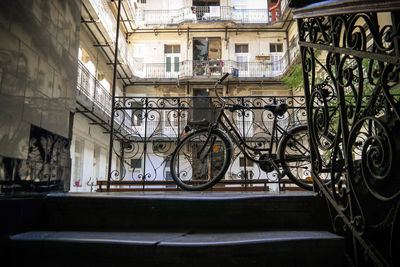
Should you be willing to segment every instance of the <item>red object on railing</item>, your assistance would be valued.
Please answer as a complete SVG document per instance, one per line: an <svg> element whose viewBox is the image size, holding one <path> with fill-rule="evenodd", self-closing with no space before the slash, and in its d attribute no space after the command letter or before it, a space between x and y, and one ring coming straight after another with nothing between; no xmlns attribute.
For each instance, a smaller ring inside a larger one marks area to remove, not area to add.
<svg viewBox="0 0 400 267"><path fill-rule="evenodd" d="M276 4L271 7L269 7L269 10L271 14L271 22L273 22L277 21L277 20L280 16L280 10L281 12L280 6L281 0L278 0Z"/></svg>

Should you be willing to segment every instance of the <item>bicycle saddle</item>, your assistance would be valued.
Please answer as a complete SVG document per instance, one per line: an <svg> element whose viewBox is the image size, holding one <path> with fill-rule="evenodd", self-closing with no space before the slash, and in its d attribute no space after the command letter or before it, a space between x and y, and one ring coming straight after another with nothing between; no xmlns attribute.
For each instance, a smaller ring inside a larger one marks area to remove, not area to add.
<svg viewBox="0 0 400 267"><path fill-rule="evenodd" d="M288 109L288 105L285 103L281 103L277 104L269 104L264 106L264 109L269 111L273 113L274 115L278 116L282 116Z"/></svg>

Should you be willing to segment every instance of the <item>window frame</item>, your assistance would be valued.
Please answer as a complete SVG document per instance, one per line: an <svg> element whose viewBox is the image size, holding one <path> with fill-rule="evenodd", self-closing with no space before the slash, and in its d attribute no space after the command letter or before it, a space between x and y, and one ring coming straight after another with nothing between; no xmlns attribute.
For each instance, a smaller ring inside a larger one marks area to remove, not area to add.
<svg viewBox="0 0 400 267"><path fill-rule="evenodd" d="M283 53L283 43L270 43L269 45L270 53ZM278 51L279 49L277 48L281 48L280 50L282 51ZM271 48L274 47L274 49ZM274 51L271 50L276 50Z"/></svg>
<svg viewBox="0 0 400 267"><path fill-rule="evenodd" d="M164 44L164 48L165 68L165 72L167 73L178 74L180 70L180 63L179 65L181 54L181 45L179 44Z"/></svg>
<svg viewBox="0 0 400 267"><path fill-rule="evenodd" d="M143 170L143 158L137 158L135 157L130 159L129 170L136 173L141 173ZM134 159L135 160L140 160L140 166L136 166L136 164L134 168L133 164Z"/></svg>
<svg viewBox="0 0 400 267"><path fill-rule="evenodd" d="M254 162L249 159L248 158L244 156L240 156L239 159L239 166L240 168L244 168L246 166L246 168L253 168L254 166ZM246 164L245 166L244 164L245 162Z"/></svg>
<svg viewBox="0 0 400 267"><path fill-rule="evenodd" d="M249 60L250 56L249 49L249 44L247 43L238 43L236 44L235 45L235 58L237 66L239 72L239 76L241 76L244 74L246 77L249 71ZM237 52L237 46L241 46L242 47L247 46L247 52L241 52L243 51Z"/></svg>

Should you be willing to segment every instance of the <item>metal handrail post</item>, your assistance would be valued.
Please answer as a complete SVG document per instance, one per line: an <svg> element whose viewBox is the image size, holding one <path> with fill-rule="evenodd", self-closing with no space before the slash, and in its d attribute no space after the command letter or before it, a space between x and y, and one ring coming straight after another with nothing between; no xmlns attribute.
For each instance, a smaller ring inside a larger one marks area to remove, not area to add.
<svg viewBox="0 0 400 267"><path fill-rule="evenodd" d="M119 37L120 19L121 4L122 0L118 0L117 24L116 35L115 46L114 57L114 61L113 68L114 66L113 75L113 85L112 89L111 108L111 112L110 133L109 149L108 168L107 188L107 192L109 192L110 188L111 175L111 171L113 143L114 121L115 110L114 105L115 101L116 81L117 70L118 56L118 41Z"/></svg>

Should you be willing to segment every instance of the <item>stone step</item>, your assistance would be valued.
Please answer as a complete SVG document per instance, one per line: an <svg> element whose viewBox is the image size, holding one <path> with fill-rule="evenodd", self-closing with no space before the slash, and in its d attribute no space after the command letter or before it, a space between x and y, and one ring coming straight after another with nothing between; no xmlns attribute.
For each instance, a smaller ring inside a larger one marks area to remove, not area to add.
<svg viewBox="0 0 400 267"><path fill-rule="evenodd" d="M173 230L163 229L158 231L150 230L143 230L132 232L103 232L53 231L33 231L11 236L8 248L7 255L22 262L28 258L33 266L125 266L139 264L143 266L301 266L343 266L343 238L326 231L298 231L282 230L268 231L262 230L224 229L223 231L206 229L198 230Z"/></svg>
<svg viewBox="0 0 400 267"><path fill-rule="evenodd" d="M84 194L49 194L44 202L44 216L45 220L42 224L45 230L96 230L100 231L111 230L121 231L144 227L155 228L161 226L171 228L229 228L246 227L246 229L257 228L302 229L314 229L327 230L329 222L327 215L326 203L314 193L268 194L262 193L201 193L191 193L157 194L153 193L133 194L114 194L110 193Z"/></svg>

